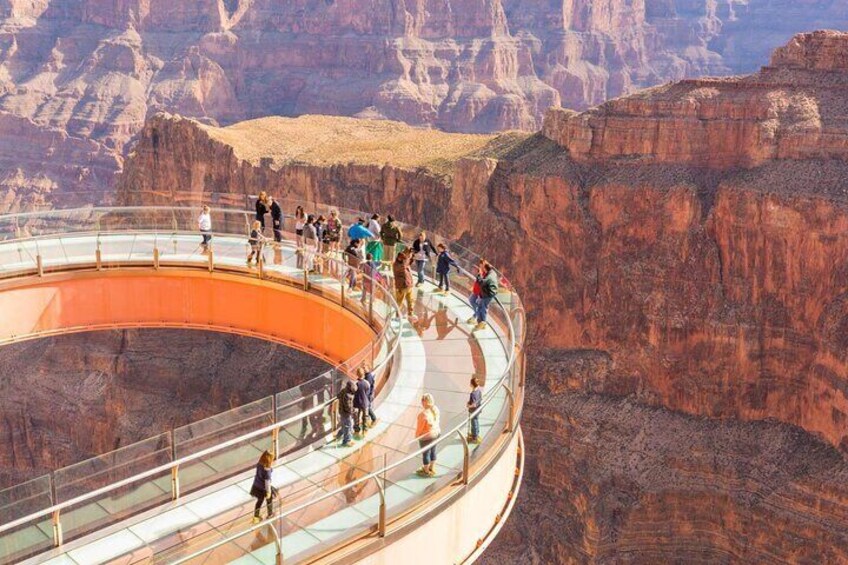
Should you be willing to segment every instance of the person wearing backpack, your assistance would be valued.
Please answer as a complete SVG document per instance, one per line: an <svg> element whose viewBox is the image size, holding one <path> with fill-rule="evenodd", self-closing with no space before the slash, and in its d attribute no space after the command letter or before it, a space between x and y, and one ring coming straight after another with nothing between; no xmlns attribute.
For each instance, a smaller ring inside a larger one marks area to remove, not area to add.
<svg viewBox="0 0 848 565"><path fill-rule="evenodd" d="M340 428L336 436L336 440L342 439L341 447L349 447L352 443L352 436L355 412L354 401L357 389L357 385L349 378L337 395L340 424Z"/></svg>
<svg viewBox="0 0 848 565"><path fill-rule="evenodd" d="M403 237L402 231L395 221L392 215L388 215L387 220L383 225L380 231L380 235L384 248L384 261L391 265L395 261L396 255L395 256L396 245L402 241Z"/></svg>
<svg viewBox="0 0 848 565"><path fill-rule="evenodd" d="M476 324L473 331L481 330L486 328L487 313L490 303L496 296L498 292L498 279L497 274L493 267L486 261L482 260L479 266L478 274L475 283L479 285L480 293L474 304Z"/></svg>

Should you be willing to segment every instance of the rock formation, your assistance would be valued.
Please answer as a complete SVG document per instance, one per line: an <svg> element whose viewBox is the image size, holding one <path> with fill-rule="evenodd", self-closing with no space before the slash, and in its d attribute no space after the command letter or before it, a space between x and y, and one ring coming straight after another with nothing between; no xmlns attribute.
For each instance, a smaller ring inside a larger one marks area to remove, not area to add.
<svg viewBox="0 0 848 565"><path fill-rule="evenodd" d="M750 71L766 59L767 51L797 32L825 26L848 30L847 0L481 0L324 0L201 0L178 2L159 0L0 0L0 210L107 202L114 174L120 170L126 148L151 114L164 111L224 124L265 115L335 114L381 117L452 131L482 132L506 129L538 130L547 107L585 108L636 89L684 77Z"/></svg>
<svg viewBox="0 0 848 565"><path fill-rule="evenodd" d="M119 183L119 200L128 203L232 201L265 189L279 197L390 212L486 252L522 292L530 312L531 380L524 423L528 449L528 481L517 513L489 554L491 562L688 562L765 561L840 562L848 559L848 318L848 89L848 34L821 32L795 36L759 74L731 79L684 82L633 94L579 114L551 110L542 134L459 137L435 132L416 159L414 136L401 124L340 121L332 127L325 118L266 119L222 129L164 115L149 121ZM294 136L294 131L325 130L320 152ZM394 147L399 160L369 154L369 144Z"/></svg>
<svg viewBox="0 0 848 565"><path fill-rule="evenodd" d="M0 419L3 436L0 446L0 489L128 445L296 386L328 369L324 362L295 350L246 337L188 330L147 329L106 331L51 337L0 347Z"/></svg>

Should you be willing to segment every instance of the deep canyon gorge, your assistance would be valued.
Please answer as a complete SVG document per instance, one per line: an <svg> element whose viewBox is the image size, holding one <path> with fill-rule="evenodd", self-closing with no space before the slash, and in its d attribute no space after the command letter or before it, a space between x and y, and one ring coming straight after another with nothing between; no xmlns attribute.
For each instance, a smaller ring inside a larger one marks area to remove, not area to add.
<svg viewBox="0 0 848 565"><path fill-rule="evenodd" d="M89 332L40 338L0 347L0 418L3 434L0 450L0 489L170 431L301 384L330 368L323 361L294 349L253 338L194 330L158 329L135 329Z"/></svg>
<svg viewBox="0 0 848 565"><path fill-rule="evenodd" d="M530 311L529 388L523 423L527 439L528 476L516 512L486 558L487 562L836 562L848 561L848 213L848 33L818 32L796 36L757 74L736 78L687 80L642 91L582 112L550 109L540 133L465 137L431 131L418 147L408 125L317 117L259 119L222 128L163 114L148 121L118 183L117 201L128 204L223 202L266 190L279 197L390 212L484 252L521 291ZM324 132L319 146L296 135L315 130ZM397 162L380 152L390 146Z"/></svg>

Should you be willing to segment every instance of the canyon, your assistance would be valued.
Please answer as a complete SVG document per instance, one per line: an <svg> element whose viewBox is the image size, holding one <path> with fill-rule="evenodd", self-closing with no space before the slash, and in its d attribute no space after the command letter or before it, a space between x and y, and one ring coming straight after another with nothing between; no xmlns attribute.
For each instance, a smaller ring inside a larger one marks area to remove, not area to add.
<svg viewBox="0 0 848 565"><path fill-rule="evenodd" d="M0 448L0 489L30 480L49 472L115 450L294 387L330 368L325 362L296 350L254 338L193 330L137 329L90 332L41 338L0 347L0 420L4 436Z"/></svg>
<svg viewBox="0 0 848 565"><path fill-rule="evenodd" d="M768 52L797 32L826 27L848 30L848 6L844 0L355 0L277 2L273 0L199 0L187 3L151 0L1 0L0 15L0 209L8 211L109 202L128 151L149 117L161 110L221 125L268 115L327 114L383 118L451 131L488 132L507 129L538 130L549 106L581 110L641 88L689 77L750 72L767 59Z"/></svg>
<svg viewBox="0 0 848 565"><path fill-rule="evenodd" d="M401 123L312 116L250 120L226 128L164 113L148 119L116 185L116 201L125 204L239 202L263 189L278 198L391 213L485 254L521 292L529 311L528 390L522 425L526 439L527 475L517 509L483 561L492 563L841 562L848 560L848 166L848 34L824 31L797 35L775 51L768 65L755 74L736 78L686 80L641 91L581 112L549 109L540 132L467 136L415 129Z"/></svg>

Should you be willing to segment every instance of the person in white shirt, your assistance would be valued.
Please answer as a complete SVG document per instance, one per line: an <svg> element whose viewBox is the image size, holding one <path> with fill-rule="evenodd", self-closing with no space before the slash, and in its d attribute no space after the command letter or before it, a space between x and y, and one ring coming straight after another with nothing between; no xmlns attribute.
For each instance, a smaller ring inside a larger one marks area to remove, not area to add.
<svg viewBox="0 0 848 565"><path fill-rule="evenodd" d="M212 237L211 233L212 229L212 224L210 206L204 205L201 213L198 218L198 226L203 238L201 245L203 252L207 252Z"/></svg>

